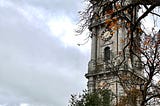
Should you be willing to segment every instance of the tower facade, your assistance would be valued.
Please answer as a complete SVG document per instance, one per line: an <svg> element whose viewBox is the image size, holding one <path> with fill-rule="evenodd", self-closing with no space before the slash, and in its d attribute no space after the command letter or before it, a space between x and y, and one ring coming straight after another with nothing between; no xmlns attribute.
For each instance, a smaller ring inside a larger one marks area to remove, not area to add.
<svg viewBox="0 0 160 106"><path fill-rule="evenodd" d="M111 90L116 96L115 102L119 101L118 100L118 97L124 94L123 90L120 84L119 83L118 78L114 73L113 67L114 68L116 68L116 65L119 64L122 59L123 50L125 46L128 42L125 38L127 34L126 28L122 25L126 23L122 22L123 21L116 22L121 25L121 27L115 28L113 33L109 27L106 21L109 17L110 19L110 14L106 12L108 12L112 11L114 9L111 3L109 3L113 0L101 0L102 5L103 4L107 3L106 8L105 5L101 8L99 8L98 2L101 2L98 0L92 0L90 1L93 5L94 3L93 14L91 20L91 25L90 23L89 29L91 32L91 37L92 41L91 46L91 56L90 60L88 64L88 73L85 75L88 80L88 87L89 91L94 92L96 89L103 88ZM131 65L131 59L129 56L129 49L126 49L125 54L126 59L125 60L125 64L121 65L119 68L120 71L125 72L133 68L133 65ZM140 71L136 71L140 73L142 72Z"/></svg>

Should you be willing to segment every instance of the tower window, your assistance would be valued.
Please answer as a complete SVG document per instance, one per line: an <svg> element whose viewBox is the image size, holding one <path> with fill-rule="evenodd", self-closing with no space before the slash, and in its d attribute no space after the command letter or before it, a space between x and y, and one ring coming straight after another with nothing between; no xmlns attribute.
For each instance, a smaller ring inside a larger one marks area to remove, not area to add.
<svg viewBox="0 0 160 106"><path fill-rule="evenodd" d="M104 60L106 61L110 60L110 47L106 47L104 50Z"/></svg>

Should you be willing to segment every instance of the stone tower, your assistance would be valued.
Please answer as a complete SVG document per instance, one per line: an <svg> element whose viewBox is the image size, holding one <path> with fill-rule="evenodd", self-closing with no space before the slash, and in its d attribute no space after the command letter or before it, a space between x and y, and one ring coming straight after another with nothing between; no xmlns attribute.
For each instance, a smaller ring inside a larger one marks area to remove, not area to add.
<svg viewBox="0 0 160 106"><path fill-rule="evenodd" d="M96 8L99 8L98 5L99 0L91 0L89 1L93 4L96 4L93 10L94 12L91 19L91 23L89 27L89 31L90 30L92 35L91 36L92 41L91 46L91 58L88 64L88 73L85 75L88 80L88 90L92 92L101 87L105 87L105 88L109 89L118 96L121 96L123 93L122 87L120 85L117 80L119 79L112 73L112 68L111 70L110 65L114 65L118 64L120 57L120 56L123 51L123 49L127 42L125 41L124 40L126 33L126 29L122 27L117 29L116 30L114 33L111 33L107 27L106 28L107 25L105 21L109 16L107 16L105 12L113 9L112 5L98 9ZM121 68L120 67L121 71L126 70L128 70L132 68L131 64L131 60L132 59L128 58L125 65L124 64ZM104 2L101 3L108 3L112 1L110 0L100 0ZM118 97L117 97L115 101L118 101ZM127 50L126 52L126 58L127 56ZM101 11L100 13L98 12ZM98 14L98 19L97 17ZM119 23L122 24L124 23Z"/></svg>

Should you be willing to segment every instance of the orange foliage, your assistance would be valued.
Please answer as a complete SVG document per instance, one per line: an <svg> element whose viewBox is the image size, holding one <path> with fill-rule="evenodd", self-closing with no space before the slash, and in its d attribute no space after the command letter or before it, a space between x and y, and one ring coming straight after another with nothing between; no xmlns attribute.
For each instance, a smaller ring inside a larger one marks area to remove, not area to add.
<svg viewBox="0 0 160 106"><path fill-rule="evenodd" d="M139 27L137 28L138 32L138 33L142 33L143 32L141 28Z"/></svg>
<svg viewBox="0 0 160 106"><path fill-rule="evenodd" d="M104 22L106 22L106 24L110 24L112 21L112 19L108 19Z"/></svg>
<svg viewBox="0 0 160 106"><path fill-rule="evenodd" d="M112 15L110 14L113 14L114 11L111 9L112 10L108 10L107 9L106 14Z"/></svg>
<svg viewBox="0 0 160 106"><path fill-rule="evenodd" d="M134 87L132 89L128 90L127 94L126 94L123 96L121 96L118 104L115 105L117 106L128 106L129 104L133 104L137 103L137 99L141 96L141 91L138 89Z"/></svg>
<svg viewBox="0 0 160 106"><path fill-rule="evenodd" d="M116 30L121 27L118 25L118 17L113 17L112 19L108 19L106 20L106 24L107 24L109 29L112 29L112 31Z"/></svg>
<svg viewBox="0 0 160 106"><path fill-rule="evenodd" d="M116 32L111 31L113 32L110 32L111 36L112 35Z"/></svg>

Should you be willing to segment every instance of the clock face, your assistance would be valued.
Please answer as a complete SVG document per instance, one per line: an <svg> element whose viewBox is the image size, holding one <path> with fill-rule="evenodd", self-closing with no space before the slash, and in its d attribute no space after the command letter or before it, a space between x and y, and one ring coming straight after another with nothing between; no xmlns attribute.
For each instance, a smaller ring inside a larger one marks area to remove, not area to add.
<svg viewBox="0 0 160 106"><path fill-rule="evenodd" d="M113 35L112 35L110 31L107 31L103 33L102 36L102 40L107 41L111 39Z"/></svg>

